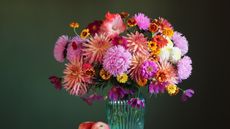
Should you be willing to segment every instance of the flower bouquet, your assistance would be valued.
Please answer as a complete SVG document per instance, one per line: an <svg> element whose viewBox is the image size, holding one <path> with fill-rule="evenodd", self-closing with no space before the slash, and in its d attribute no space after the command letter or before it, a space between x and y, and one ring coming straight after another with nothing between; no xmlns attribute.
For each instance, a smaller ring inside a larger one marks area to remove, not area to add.
<svg viewBox="0 0 230 129"><path fill-rule="evenodd" d="M143 92L143 89L147 89L150 95L154 94L155 95L166 92L171 96L178 94L181 90L182 96L182 100L185 101L193 96L194 92L192 89L183 90L177 86L180 83L191 75L192 67L192 62L189 56L185 56L188 51L188 42L184 36L179 32L175 31L172 25L165 19L160 17L161 18L152 19L142 13L138 13L132 16L130 16L127 12L117 13L112 13L108 12L105 16L104 20L97 20L91 23L78 34L79 25L76 21L70 24L73 29L75 35L70 37L66 35L59 37L54 48L54 56L57 61L62 63L65 62L66 66L63 73L65 75L61 78L56 76L50 76L50 80L59 91L62 87L72 95L80 96L83 100L89 104L92 104L94 100L109 100L112 104L113 102L125 100L119 104L129 106L135 110L144 108L145 104Z"/></svg>

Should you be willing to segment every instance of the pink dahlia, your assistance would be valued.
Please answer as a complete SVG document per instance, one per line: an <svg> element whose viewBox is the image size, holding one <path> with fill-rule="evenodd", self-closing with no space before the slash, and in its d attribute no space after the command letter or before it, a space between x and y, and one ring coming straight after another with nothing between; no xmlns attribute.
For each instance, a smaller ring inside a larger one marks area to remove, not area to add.
<svg viewBox="0 0 230 129"><path fill-rule="evenodd" d="M105 19L102 24L100 28L101 29L101 33L105 33L111 38L115 37L116 36L125 31L126 27L120 15L118 14L113 14L109 12L105 15Z"/></svg>
<svg viewBox="0 0 230 129"><path fill-rule="evenodd" d="M188 42L185 36L182 36L184 35L178 32L174 32L174 34L172 38L173 41L176 47L178 47L181 51L183 56L184 55L188 52Z"/></svg>
<svg viewBox="0 0 230 129"><path fill-rule="evenodd" d="M81 54L82 44L84 42L86 42L78 36L75 36L70 42L67 49L67 58L69 62L70 60L70 62L74 60L76 60L76 58L80 58Z"/></svg>
<svg viewBox="0 0 230 129"><path fill-rule="evenodd" d="M127 41L124 37L120 36L117 36L112 39L112 44L115 45L120 45L124 47L125 48L127 48Z"/></svg>
<svg viewBox="0 0 230 129"><path fill-rule="evenodd" d="M139 28L143 30L147 30L149 28L150 24L150 19L142 13L137 13L139 14L135 14L134 18L136 21Z"/></svg>
<svg viewBox="0 0 230 129"><path fill-rule="evenodd" d="M129 52L135 56L145 56L143 57L149 56L147 41L147 37L146 39L143 34L138 32L137 30L136 33L134 33L128 34L127 41L128 42L127 45Z"/></svg>
<svg viewBox="0 0 230 129"><path fill-rule="evenodd" d="M107 35L102 34L98 35L97 32L94 37L90 38L88 43L85 43L83 44L84 48L82 49L83 53L83 54L86 58L86 62L87 61L90 63L97 62L102 63L103 59L104 56L107 50L112 46L110 40Z"/></svg>
<svg viewBox="0 0 230 129"><path fill-rule="evenodd" d="M66 65L66 67L64 71L64 81L63 79L64 88L72 95L82 96L83 95L86 93L87 93L88 88L88 84L91 84L92 82L92 76L89 75L84 72L83 65L83 61L80 57L80 59L74 60Z"/></svg>
<svg viewBox="0 0 230 129"><path fill-rule="evenodd" d="M116 76L123 73L127 71L130 65L132 56L123 46L117 45L119 46L114 46L109 49L108 50L105 55L104 57L103 64L103 68L111 74L115 76Z"/></svg>
<svg viewBox="0 0 230 129"><path fill-rule="evenodd" d="M178 75L179 80L183 80L189 78L190 74L191 76L192 68L192 64L191 66L192 62L192 61L190 57L186 56L185 56L180 60L179 61L177 65Z"/></svg>
<svg viewBox="0 0 230 129"><path fill-rule="evenodd" d="M56 42L54 49L54 55L55 59L59 62L63 62L65 58L65 53L66 55L65 51L68 44L69 39L68 36L64 35L60 36Z"/></svg>

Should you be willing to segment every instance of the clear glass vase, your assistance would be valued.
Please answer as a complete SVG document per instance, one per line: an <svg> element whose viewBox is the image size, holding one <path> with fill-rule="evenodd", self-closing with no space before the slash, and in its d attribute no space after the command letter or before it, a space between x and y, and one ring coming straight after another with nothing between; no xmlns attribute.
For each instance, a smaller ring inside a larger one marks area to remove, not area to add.
<svg viewBox="0 0 230 129"><path fill-rule="evenodd" d="M107 117L108 123L110 127L110 129L144 129L144 115L145 109L143 108L137 109L139 108L133 108L129 105L126 103L129 101L125 100L119 100L117 101L107 101L106 107L107 113ZM144 101L146 100L142 99L143 102L146 102Z"/></svg>

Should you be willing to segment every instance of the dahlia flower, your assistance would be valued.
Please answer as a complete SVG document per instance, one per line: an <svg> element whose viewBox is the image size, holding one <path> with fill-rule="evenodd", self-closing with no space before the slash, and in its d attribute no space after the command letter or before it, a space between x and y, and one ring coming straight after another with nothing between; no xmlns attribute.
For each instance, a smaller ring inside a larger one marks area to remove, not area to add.
<svg viewBox="0 0 230 129"><path fill-rule="evenodd" d="M158 47L162 48L162 47L166 46L168 42L166 38L165 38L161 35L155 35L152 40L152 41L157 43Z"/></svg>
<svg viewBox="0 0 230 129"><path fill-rule="evenodd" d="M176 64L181 58L181 50L179 48L175 47L174 46L171 50L170 54L170 58L169 59L171 63Z"/></svg>
<svg viewBox="0 0 230 129"><path fill-rule="evenodd" d="M172 38L173 41L176 47L178 47L181 51L182 55L185 55L188 51L188 42L185 36L184 36L179 32L174 32L174 34Z"/></svg>
<svg viewBox="0 0 230 129"><path fill-rule="evenodd" d="M101 33L105 33L111 38L115 37L116 36L125 31L126 27L120 15L118 14L113 14L109 12L105 15L105 19L102 24L100 28L101 32Z"/></svg>
<svg viewBox="0 0 230 129"><path fill-rule="evenodd" d="M156 80L161 83L164 82L165 82L172 84L177 84L178 82L177 72L174 66L170 63L166 61L160 61L158 64L158 70L156 74Z"/></svg>
<svg viewBox="0 0 230 129"><path fill-rule="evenodd" d="M63 35L61 36L60 36L56 42L53 53L54 53L54 58L55 56L56 61L60 62L64 62L66 52L66 48L68 44L69 39L68 36Z"/></svg>
<svg viewBox="0 0 230 129"><path fill-rule="evenodd" d="M130 52L135 56L142 56L146 57L149 56L147 40L147 38L145 38L143 34L138 32L137 30L136 33L134 33L128 34L127 41L128 42L127 45L129 52Z"/></svg>
<svg viewBox="0 0 230 129"><path fill-rule="evenodd" d="M189 78L189 77L191 74L192 69L192 65L190 64L192 64L192 60L189 58L191 57L185 56L180 60L179 60L177 65L178 75L179 80L183 80Z"/></svg>
<svg viewBox="0 0 230 129"><path fill-rule="evenodd" d="M143 77L147 79L149 79L153 77L156 73L158 68L157 69L157 64L155 62L151 61L146 61L142 64L141 68L141 72L142 76Z"/></svg>
<svg viewBox="0 0 230 129"><path fill-rule="evenodd" d="M97 32L93 38L92 36L89 40L89 43L85 43L83 44L84 48L82 49L84 57L85 55L86 57L86 61L88 61L90 63L97 62L102 63L103 57L109 47L110 48L112 46L108 37L103 34L98 35Z"/></svg>
<svg viewBox="0 0 230 129"><path fill-rule="evenodd" d="M87 27L89 30L90 34L94 36L96 32L97 34L100 29L100 27L102 23L102 21L96 20L94 22L90 23Z"/></svg>
<svg viewBox="0 0 230 129"><path fill-rule="evenodd" d="M124 47L125 48L127 48L127 41L124 37L118 36L114 37L112 40L112 44L115 45L120 45Z"/></svg>
<svg viewBox="0 0 230 129"><path fill-rule="evenodd" d="M143 82L144 78L142 77L141 70L142 65L147 59L147 57L133 56L131 63L130 68L128 72L130 75L131 79L132 79L137 82Z"/></svg>
<svg viewBox="0 0 230 129"><path fill-rule="evenodd" d="M144 108L145 106L144 100L142 100L138 98L130 98L132 99L128 100L127 104L131 106L132 108L136 108L141 109L139 108Z"/></svg>
<svg viewBox="0 0 230 129"><path fill-rule="evenodd" d="M66 67L64 71L64 81L63 79L64 88L72 95L82 96L83 95L87 92L88 86L92 81L92 77L84 72L84 69L82 68L83 64L83 60L81 59L77 59L79 60L74 60L66 65Z"/></svg>
<svg viewBox="0 0 230 129"><path fill-rule="evenodd" d="M143 30L147 30L149 28L150 24L150 19L142 13L139 13L134 15L134 19L135 19L139 28Z"/></svg>
<svg viewBox="0 0 230 129"><path fill-rule="evenodd" d="M75 36L70 42L68 45L67 52L67 58L69 62L70 60L70 62L76 59L76 58L80 58L81 55L82 43L86 41L82 39L78 36Z"/></svg>
<svg viewBox="0 0 230 129"><path fill-rule="evenodd" d="M108 50L105 54L103 61L103 68L110 73L115 76L119 75L127 71L130 66L132 56L123 46L117 45L119 46L114 46L108 49Z"/></svg>

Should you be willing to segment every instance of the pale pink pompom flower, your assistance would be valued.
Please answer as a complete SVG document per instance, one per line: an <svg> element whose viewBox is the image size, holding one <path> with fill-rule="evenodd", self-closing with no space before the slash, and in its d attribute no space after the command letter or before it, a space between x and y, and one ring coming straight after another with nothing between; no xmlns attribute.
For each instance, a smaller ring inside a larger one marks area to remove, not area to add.
<svg viewBox="0 0 230 129"><path fill-rule="evenodd" d="M65 56L65 51L68 44L69 39L68 36L64 35L63 35L59 37L55 44L54 51L53 51L55 59L56 59L56 61L60 62L64 62Z"/></svg>

